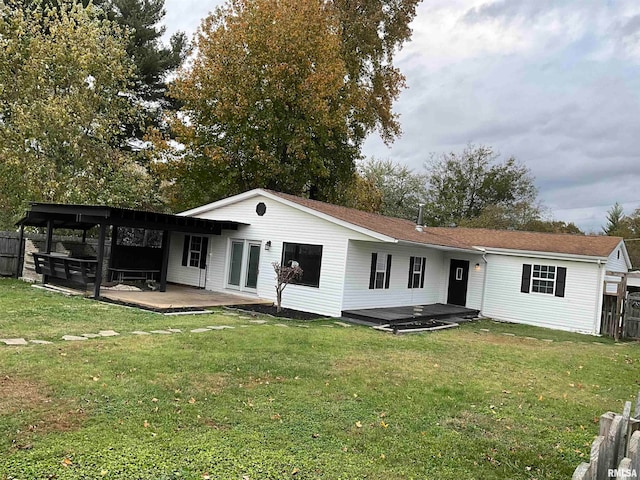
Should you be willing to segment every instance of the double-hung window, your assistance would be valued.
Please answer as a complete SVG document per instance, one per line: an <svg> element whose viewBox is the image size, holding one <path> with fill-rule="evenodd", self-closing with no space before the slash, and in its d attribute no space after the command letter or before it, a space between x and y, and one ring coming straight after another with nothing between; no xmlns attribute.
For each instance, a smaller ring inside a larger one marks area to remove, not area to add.
<svg viewBox="0 0 640 480"><path fill-rule="evenodd" d="M533 265L531 291L537 293L553 294L555 290L556 272L556 267L547 265Z"/></svg>
<svg viewBox="0 0 640 480"><path fill-rule="evenodd" d="M183 247L182 266L194 267L202 269L206 269L206 259L208 247L208 237L199 236L185 235L184 240Z"/></svg>
<svg viewBox="0 0 640 480"><path fill-rule="evenodd" d="M410 257L409 267L409 271L408 288L424 288L424 282L426 266L426 257Z"/></svg>
<svg viewBox="0 0 640 480"><path fill-rule="evenodd" d="M371 260L371 267L370 274L369 289L388 289L390 284L390 278L392 255L390 254L386 254L372 253Z"/></svg>
<svg viewBox="0 0 640 480"><path fill-rule="evenodd" d="M521 284L521 293L536 293L552 295L559 297L565 297L565 288L567 268L553 265L531 264L523 264Z"/></svg>

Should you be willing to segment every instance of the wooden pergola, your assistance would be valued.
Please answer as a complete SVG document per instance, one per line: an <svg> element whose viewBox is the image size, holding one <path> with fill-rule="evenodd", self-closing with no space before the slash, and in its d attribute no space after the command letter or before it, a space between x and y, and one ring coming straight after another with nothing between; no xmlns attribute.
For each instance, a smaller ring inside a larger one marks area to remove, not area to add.
<svg viewBox="0 0 640 480"><path fill-rule="evenodd" d="M43 265L44 282L55 271L64 273L67 277L75 275L86 281L94 279L93 297L98 298L100 294L105 253L105 244L108 228L112 227L111 238L112 252L117 240L117 227L126 227L162 231L162 261L159 278L161 291L166 291L171 232L178 232L205 235L220 235L223 230L237 230L240 222L211 220L145 211L105 206L37 203L32 203L25 216L17 224L20 228L20 245L23 244L25 226L45 228L45 251L39 254ZM87 231L97 227L98 233L97 257L93 259L62 257L58 255L51 255L53 239L53 230L58 229L81 230L84 243ZM24 253L21 248L17 265L23 265Z"/></svg>

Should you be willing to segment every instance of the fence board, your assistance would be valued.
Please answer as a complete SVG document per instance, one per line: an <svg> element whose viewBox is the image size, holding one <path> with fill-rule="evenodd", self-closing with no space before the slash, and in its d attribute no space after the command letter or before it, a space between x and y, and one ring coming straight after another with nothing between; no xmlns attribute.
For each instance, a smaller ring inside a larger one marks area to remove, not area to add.
<svg viewBox="0 0 640 480"><path fill-rule="evenodd" d="M572 480L609 480L613 474L617 479L636 479L640 474L640 419L631 417L632 401L625 402L622 415L617 415L612 412L607 412L600 417L599 434L593 442L591 448L589 463L581 463L573 473ZM639 393L634 416L636 415L640 404L640 393Z"/></svg>
<svg viewBox="0 0 640 480"><path fill-rule="evenodd" d="M19 240L16 233L8 232L0 232L0 276L11 276L15 275L17 268L19 252Z"/></svg>

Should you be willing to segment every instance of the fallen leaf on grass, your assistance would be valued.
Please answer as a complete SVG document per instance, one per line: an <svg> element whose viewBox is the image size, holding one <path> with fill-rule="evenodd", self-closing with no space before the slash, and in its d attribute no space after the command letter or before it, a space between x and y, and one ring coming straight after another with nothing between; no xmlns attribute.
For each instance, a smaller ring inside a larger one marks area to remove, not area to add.
<svg viewBox="0 0 640 480"><path fill-rule="evenodd" d="M388 424L383 421L381 421L380 424L383 428L388 428Z"/></svg>
<svg viewBox="0 0 640 480"><path fill-rule="evenodd" d="M355 424L356 427L358 428L362 428L362 423L359 421L358 420Z"/></svg>
<svg viewBox="0 0 640 480"><path fill-rule="evenodd" d="M192 404L196 403L196 399L193 397L191 397L188 402L188 403Z"/></svg>
<svg viewBox="0 0 640 480"><path fill-rule="evenodd" d="M291 475L297 475L295 474L299 473L300 470L296 467L292 470Z"/></svg>
<svg viewBox="0 0 640 480"><path fill-rule="evenodd" d="M157 403L158 401L158 399L154 397L154 398L151 399L152 402Z"/></svg>
<svg viewBox="0 0 640 480"><path fill-rule="evenodd" d="M145 420L143 426L145 427L143 428L148 428L149 426L149 424L147 420Z"/></svg>
<svg viewBox="0 0 640 480"><path fill-rule="evenodd" d="M67 467L73 464L73 463L69 458L65 457L61 462L63 466Z"/></svg>

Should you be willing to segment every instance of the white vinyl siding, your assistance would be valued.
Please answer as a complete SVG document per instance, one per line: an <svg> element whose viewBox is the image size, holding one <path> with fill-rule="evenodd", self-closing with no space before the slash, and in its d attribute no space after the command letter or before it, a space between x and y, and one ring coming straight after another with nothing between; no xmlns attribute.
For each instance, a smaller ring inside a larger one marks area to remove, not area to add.
<svg viewBox="0 0 640 480"><path fill-rule="evenodd" d="M206 270L204 269L190 267L188 261L187 266L182 266L182 260L185 237L185 234L179 233L171 233L169 262L167 276L167 281L174 283L199 287L209 286L205 283ZM209 241L210 248L218 241L219 237L215 236L210 236Z"/></svg>
<svg viewBox="0 0 640 480"><path fill-rule="evenodd" d="M203 213L200 218L243 222L251 225L240 225L237 230L223 230L222 235L210 238L208 266L207 289L221 292L227 288L226 281L229 275L230 239L245 239L262 243L256 293L259 297L275 301L275 274L272 263L282 261L283 243L313 244L322 246L322 262L318 287L289 284L283 294L283 306L329 316L339 316L341 312L343 285L345 281L347 245L350 238L371 239L369 237L262 196L256 196ZM266 213L262 216L256 215L256 205L261 202L266 205ZM366 273L362 280L364 287L368 288L370 257ZM264 246L268 240L271 244L270 250L265 250Z"/></svg>
<svg viewBox="0 0 640 480"><path fill-rule="evenodd" d="M443 275L443 254L427 247L414 247L359 241L350 241L348 248L348 257L342 305L343 310L366 308L414 305L442 302L441 287ZM388 289L369 289L369 281L371 270L371 253L377 253L379 258L388 254L392 254L392 263ZM424 289L411 289L407 287L409 262L411 256L427 257L427 267L425 273Z"/></svg>
<svg viewBox="0 0 640 480"><path fill-rule="evenodd" d="M594 325L601 293L601 278L603 265L583 262L554 260L544 264L553 266L566 268L565 297L558 297L554 295L533 294L521 293L521 287L523 264L543 264L540 260L536 258L489 254L487 256L486 289L483 308L483 315L501 320L563 330L587 333L596 333Z"/></svg>
<svg viewBox="0 0 640 480"><path fill-rule="evenodd" d="M622 251L622 247L620 244L609 256L606 265L606 270L614 272L627 272L629 268L626 262L624 252Z"/></svg>

